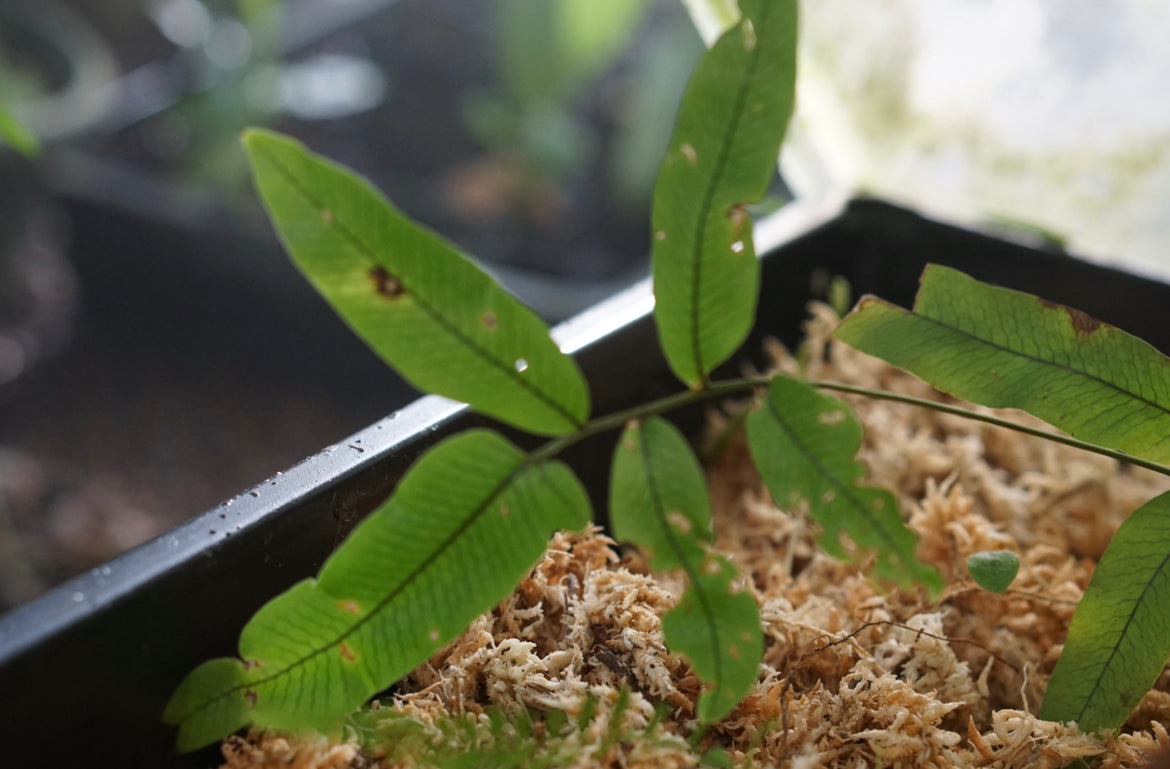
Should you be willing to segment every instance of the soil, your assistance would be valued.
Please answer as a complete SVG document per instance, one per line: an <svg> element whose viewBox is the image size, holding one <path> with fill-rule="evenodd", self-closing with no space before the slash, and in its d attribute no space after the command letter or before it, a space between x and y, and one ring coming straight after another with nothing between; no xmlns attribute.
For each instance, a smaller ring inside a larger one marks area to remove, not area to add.
<svg viewBox="0 0 1170 769"><path fill-rule="evenodd" d="M1112 533L1129 512L1168 486L1165 478L1067 447L973 421L900 404L852 399L867 432L861 456L873 482L894 489L919 540L919 556L940 569L950 587L934 602L922 591L882 590L859 567L832 560L816 548L814 525L775 506L751 464L742 434L736 432L709 469L719 545L750 578L765 626L765 654L757 686L730 715L696 739L695 703L701 687L684 660L665 649L659 620L682 588L675 575L650 575L636 552L623 553L599 531L555 535L545 557L511 596L403 681L392 698L354 724L413 723L435 747L449 737L452 717L473 724L498 723L498 713L526 713L541 726L532 735L531 760L546 759L554 737L570 757L547 765L623 767L695 766L714 747L723 765L818 767L1059 767L1081 757L1108 769L1144 765L1153 754L1170 750L1170 674L1164 674L1118 735L1096 736L1035 716L1077 603ZM432 766L400 740L371 747L368 730L358 728L341 741L257 733L225 742L226 766ZM836 318L828 308L815 304L803 355L792 356L777 343L770 351L778 369L945 400L920 381L827 339ZM976 587L964 568L968 554L997 548L1018 552L1023 566L1011 589L999 596ZM720 435L743 404L729 404L710 417L712 435ZM569 715L567 726L551 718L557 711Z"/></svg>

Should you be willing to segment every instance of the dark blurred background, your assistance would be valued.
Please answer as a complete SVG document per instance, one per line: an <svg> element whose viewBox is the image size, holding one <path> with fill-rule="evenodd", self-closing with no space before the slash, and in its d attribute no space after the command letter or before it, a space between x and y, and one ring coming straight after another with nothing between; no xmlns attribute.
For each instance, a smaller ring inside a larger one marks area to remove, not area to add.
<svg viewBox="0 0 1170 769"><path fill-rule="evenodd" d="M16 605L233 495L405 404L415 395L350 335L287 263L253 195L236 135L244 125L264 125L297 135L314 149L366 174L403 209L457 243L551 321L564 318L646 273L649 192L683 85L703 47L678 0L287 0L5 0L0 6L0 102L43 143L33 159L0 146L0 610Z"/></svg>

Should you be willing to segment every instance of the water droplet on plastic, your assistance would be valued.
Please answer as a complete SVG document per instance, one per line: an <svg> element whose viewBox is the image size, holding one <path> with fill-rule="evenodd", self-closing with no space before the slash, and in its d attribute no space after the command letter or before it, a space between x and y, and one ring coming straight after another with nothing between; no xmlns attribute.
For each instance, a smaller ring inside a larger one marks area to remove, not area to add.
<svg viewBox="0 0 1170 769"><path fill-rule="evenodd" d="M167 546L173 549L178 548L179 544L179 541L177 537L170 537L167 541Z"/></svg>
<svg viewBox="0 0 1170 769"><path fill-rule="evenodd" d="M82 592L76 591L71 594L71 600L76 603L80 603L85 600L85 596Z"/></svg>
<svg viewBox="0 0 1170 769"><path fill-rule="evenodd" d="M111 567L107 566L104 566L100 568L100 574L104 576L108 576L113 573Z"/></svg>
<svg viewBox="0 0 1170 769"><path fill-rule="evenodd" d="M529 365L527 361L523 358L520 358L515 361L514 366L516 371L522 373L528 369Z"/></svg>

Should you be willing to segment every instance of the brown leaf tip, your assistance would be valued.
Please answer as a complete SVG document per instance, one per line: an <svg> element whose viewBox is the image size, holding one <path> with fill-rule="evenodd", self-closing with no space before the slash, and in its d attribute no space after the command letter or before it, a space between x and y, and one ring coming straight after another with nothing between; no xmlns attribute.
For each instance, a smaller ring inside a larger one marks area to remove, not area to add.
<svg viewBox="0 0 1170 769"><path fill-rule="evenodd" d="M381 295L391 299L399 298L405 292L405 288L399 279L392 275L380 265L370 269L369 274L374 283L376 291Z"/></svg>

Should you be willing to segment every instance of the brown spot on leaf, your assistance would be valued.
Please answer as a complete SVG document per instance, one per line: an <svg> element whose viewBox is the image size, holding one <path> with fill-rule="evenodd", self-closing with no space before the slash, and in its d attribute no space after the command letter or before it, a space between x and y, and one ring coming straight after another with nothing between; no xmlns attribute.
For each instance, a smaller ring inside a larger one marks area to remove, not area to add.
<svg viewBox="0 0 1170 769"><path fill-rule="evenodd" d="M361 615L361 608L357 601L351 600L342 600L337 603L338 607L348 613L357 616Z"/></svg>
<svg viewBox="0 0 1170 769"><path fill-rule="evenodd" d="M344 659L350 662L356 661L357 657L356 653L344 642L340 642L339 647L341 655Z"/></svg>
<svg viewBox="0 0 1170 769"><path fill-rule="evenodd" d="M405 289L400 280L388 272L381 266L376 266L369 271L369 274L374 283L376 291L383 296L392 299L398 298L405 293Z"/></svg>
<svg viewBox="0 0 1170 769"><path fill-rule="evenodd" d="M255 708L258 701L258 694L253 690L249 689L245 689L243 695L250 707Z"/></svg>
<svg viewBox="0 0 1170 769"><path fill-rule="evenodd" d="M1098 330L1103 325L1100 321L1078 309L1054 303L1041 299L1040 302L1046 307L1050 309L1060 309L1066 312L1069 317L1070 322L1074 331L1079 334L1090 334Z"/></svg>
<svg viewBox="0 0 1170 769"><path fill-rule="evenodd" d="M498 327L498 317L494 311L489 310L483 313L480 317L480 322L483 327L488 330L496 330Z"/></svg>
<svg viewBox="0 0 1170 769"><path fill-rule="evenodd" d="M746 208L742 205L734 205L728 209L728 217L731 223L733 240L740 241L744 233L750 226L751 221L750 216Z"/></svg>

